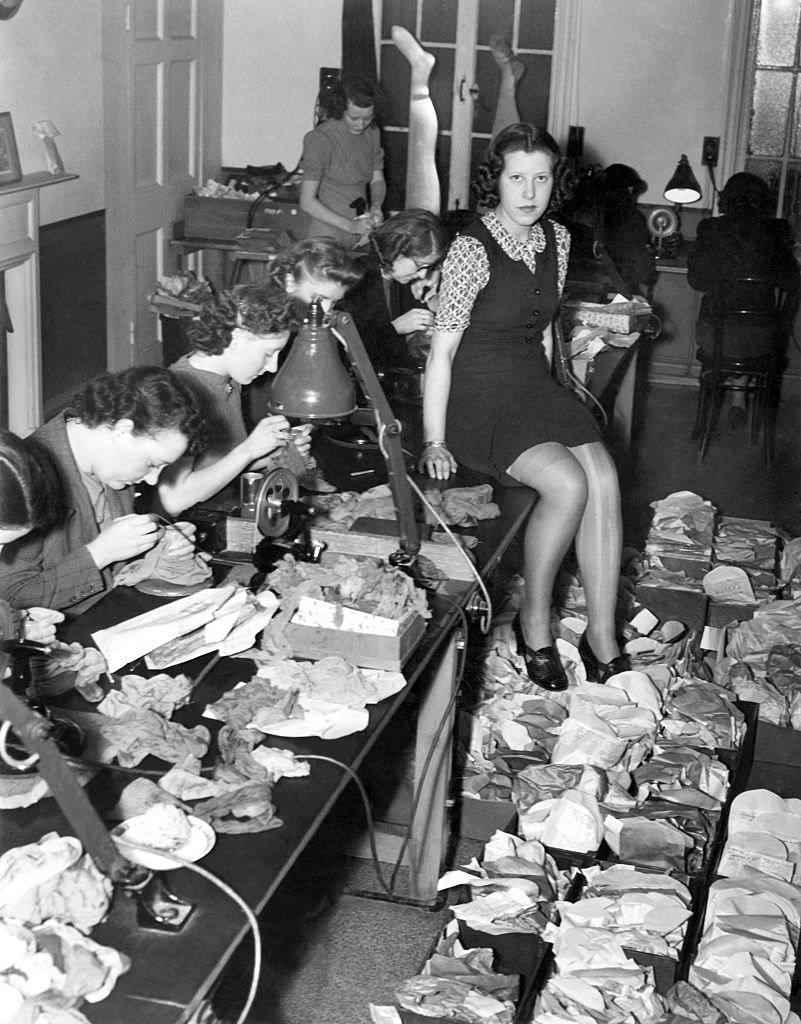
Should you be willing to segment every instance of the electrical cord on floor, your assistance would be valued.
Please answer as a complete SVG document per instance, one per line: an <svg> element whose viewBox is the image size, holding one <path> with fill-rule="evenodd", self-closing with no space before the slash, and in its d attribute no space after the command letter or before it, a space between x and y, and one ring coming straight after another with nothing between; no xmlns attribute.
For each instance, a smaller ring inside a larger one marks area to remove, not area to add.
<svg viewBox="0 0 801 1024"><path fill-rule="evenodd" d="M486 586L473 560L468 556L463 547L445 522L440 514L428 500L423 492L409 475L407 475L408 482L425 506L437 521L469 567L482 593L486 606L486 610L482 615L480 622L480 629L483 634L488 634L492 621L492 602Z"/></svg>
<svg viewBox="0 0 801 1024"><path fill-rule="evenodd" d="M374 821L368 795L362 781L356 772L351 767L336 759L321 755L298 755L300 760L327 762L338 767L348 774L359 790L363 805L367 824L370 848L375 871L379 884L386 894L390 897L394 895L383 875L380 864L376 842Z"/></svg>
<svg viewBox="0 0 801 1024"><path fill-rule="evenodd" d="M244 1006L234 1024L243 1024L248 1016L255 1000L261 970L262 948L259 926L255 914L235 889L216 875L195 863L188 861L172 852L133 841L127 838L115 837L115 844L119 847L121 855L125 856L125 847L174 861L177 866L186 868L205 878L216 886L242 909L253 935L254 947L254 963L251 981Z"/></svg>

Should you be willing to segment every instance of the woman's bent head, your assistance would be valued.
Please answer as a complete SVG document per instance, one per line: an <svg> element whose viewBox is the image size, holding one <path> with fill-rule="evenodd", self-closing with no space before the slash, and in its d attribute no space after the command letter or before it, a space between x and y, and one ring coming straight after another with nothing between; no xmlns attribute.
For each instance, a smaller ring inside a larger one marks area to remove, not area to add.
<svg viewBox="0 0 801 1024"><path fill-rule="evenodd" d="M74 397L65 415L86 430L83 436L92 475L109 488L118 489L140 482L155 483L162 468L186 454L199 451L205 443L203 420L190 390L169 370L153 366L144 366L98 376Z"/></svg>

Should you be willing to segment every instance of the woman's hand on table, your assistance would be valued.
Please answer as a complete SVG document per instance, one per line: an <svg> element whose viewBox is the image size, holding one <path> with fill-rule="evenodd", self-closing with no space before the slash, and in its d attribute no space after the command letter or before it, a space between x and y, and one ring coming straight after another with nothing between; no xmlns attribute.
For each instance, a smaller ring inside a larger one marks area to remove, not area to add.
<svg viewBox="0 0 801 1024"><path fill-rule="evenodd" d="M130 514L114 520L103 528L98 536L86 546L98 568L102 569L116 561L124 561L141 555L150 550L164 535L165 529L161 517L151 514Z"/></svg>
<svg viewBox="0 0 801 1024"><path fill-rule="evenodd" d="M65 617L63 613L57 610L35 607L30 607L23 613L20 632L22 639L47 644L53 643L56 639L56 624L63 622Z"/></svg>
<svg viewBox="0 0 801 1024"><path fill-rule="evenodd" d="M447 448L442 445L424 445L419 462L419 470L426 473L434 479L447 480L451 474L457 471L457 463Z"/></svg>
<svg viewBox="0 0 801 1024"><path fill-rule="evenodd" d="M434 314L428 308L413 308L392 321L393 327L399 335L406 335L418 332L422 332L428 335L432 332L434 321Z"/></svg>

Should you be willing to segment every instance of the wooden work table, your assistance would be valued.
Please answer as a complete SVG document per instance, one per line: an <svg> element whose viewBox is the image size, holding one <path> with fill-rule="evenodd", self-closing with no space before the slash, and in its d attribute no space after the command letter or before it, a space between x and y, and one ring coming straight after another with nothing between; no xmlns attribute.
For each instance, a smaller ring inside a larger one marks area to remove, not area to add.
<svg viewBox="0 0 801 1024"><path fill-rule="evenodd" d="M418 899L434 901L449 832L447 804L452 756L452 730L463 615L477 589L477 584L450 581L442 595L431 593L432 614L423 637L404 669L407 684L401 692L371 707L368 727L362 732L333 741L265 737L265 743L294 751L298 757L321 753L357 770L383 732L392 728L393 718L413 691L418 704L414 787L421 792L420 807L410 831L405 861L410 873L410 890ZM213 884L185 868L168 873L169 887L181 898L195 904L195 910L180 932L174 934L138 928L135 901L116 890L109 917L92 931L92 938L128 954L133 964L106 1000L81 1008L96 1024L183 1024L211 989L248 928L242 910ZM309 777L279 780L272 796L282 827L259 833L218 836L215 846L199 864L231 885L256 913L263 910L308 842L322 824L350 779L338 766L313 760ZM502 517L478 523L478 559L483 577L491 574L526 519L534 499L533 492L520 488L502 492ZM55 801L46 798L30 808L0 812L0 852L36 840L48 831L72 834ZM66 639L89 643L91 632L153 608L158 600L121 587L68 627ZM174 717L188 727L200 723L203 707L255 671L252 661L223 658L202 680L190 704ZM89 785L87 791L102 814L107 815L127 777L104 770ZM391 859L400 850L401 836L389 837L381 855ZM169 670L197 675L206 662L201 659ZM143 672L140 661L121 671ZM444 718L447 728L437 729Z"/></svg>

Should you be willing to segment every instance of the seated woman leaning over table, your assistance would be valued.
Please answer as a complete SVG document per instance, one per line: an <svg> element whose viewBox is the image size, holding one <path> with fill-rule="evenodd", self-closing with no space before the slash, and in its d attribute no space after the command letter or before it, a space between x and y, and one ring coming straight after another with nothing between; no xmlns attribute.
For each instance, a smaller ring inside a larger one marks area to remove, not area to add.
<svg viewBox="0 0 801 1024"><path fill-rule="evenodd" d="M352 253L339 243L330 238L316 237L301 240L277 255L270 263L268 269L270 279L276 288L283 289L296 303L299 318L303 316L312 299L319 299L326 313L360 280L362 271L357 268ZM246 422L254 424L270 413L271 378L262 378L253 380L243 392Z"/></svg>
<svg viewBox="0 0 801 1024"><path fill-rule="evenodd" d="M80 614L114 587L114 575L123 564L146 553L161 539L165 527L156 514L134 514L135 484L155 484L163 468L202 445L204 439L202 419L192 394L178 376L160 367L137 367L96 378L75 396L67 409L33 433L34 440L46 448L53 460L63 489L65 512L62 521L41 528L6 545L0 565L0 596L16 608L39 606ZM191 538L176 538L174 554L194 550Z"/></svg>
<svg viewBox="0 0 801 1024"><path fill-rule="evenodd" d="M412 364L414 339L429 336L433 325L439 276L437 266L447 250L451 234L438 217L424 209L409 209L396 214L370 232L368 249L356 264L363 269L363 278L338 302L338 307L351 315L374 365L380 371Z"/></svg>
<svg viewBox="0 0 801 1024"><path fill-rule="evenodd" d="M61 522L64 512L63 498L58 476L47 451L30 439L22 440L12 433L0 430L0 552L6 546L34 531L45 531ZM46 608L29 607L21 614L20 635L25 639L43 643L50 643L55 640L56 624L64 620L64 613Z"/></svg>
<svg viewBox="0 0 801 1024"><path fill-rule="evenodd" d="M278 356L288 342L291 330L301 322L296 305L285 292L260 285L239 285L207 302L187 330L191 351L170 367L193 394L205 423L210 447L201 454L180 459L163 472L158 481L158 495L163 508L170 516L216 495L245 470L265 468L265 458L291 444L301 460L308 456L310 444L309 426L290 435L290 424L284 416L270 414L258 419L250 433L246 429L242 404L242 389L264 373L277 371Z"/></svg>

